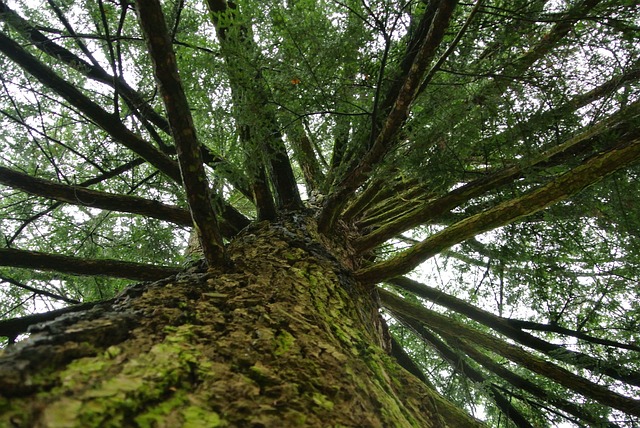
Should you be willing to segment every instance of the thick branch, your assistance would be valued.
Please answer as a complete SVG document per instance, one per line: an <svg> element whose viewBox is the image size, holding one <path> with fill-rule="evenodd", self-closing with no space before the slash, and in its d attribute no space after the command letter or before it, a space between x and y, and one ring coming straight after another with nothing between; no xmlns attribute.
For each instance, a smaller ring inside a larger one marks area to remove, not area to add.
<svg viewBox="0 0 640 428"><path fill-rule="evenodd" d="M578 368L584 368L596 373L605 375L632 385L640 386L640 372L623 368L583 353L567 349L563 346L545 341L517 328L508 320L478 308L462 300L407 278L401 277L390 279L388 282L405 290L462 314L478 322L483 324L517 342L532 349L536 349L551 358L571 364Z"/></svg>
<svg viewBox="0 0 640 428"><path fill-rule="evenodd" d="M408 113L427 68L435 55L436 50L441 43L455 7L456 1L441 1L428 33L418 52L389 113L371 148L360 161L356 167L345 177L328 198L319 218L319 231L326 232L331 229L345 205L354 192L366 181L372 171L384 157L394 143L396 135L406 120Z"/></svg>
<svg viewBox="0 0 640 428"><path fill-rule="evenodd" d="M87 97L78 89L63 79L27 52L9 37L0 32L0 51L43 84L51 89L93 121L117 141L142 157L159 170L176 182L181 183L180 171L177 163L129 130L117 117L107 112L101 107Z"/></svg>
<svg viewBox="0 0 640 428"><path fill-rule="evenodd" d="M0 320L0 336L4 336L8 338L9 344L13 344L17 336L27 332L30 326L36 324L52 320L66 313L81 311L88 309L96 305L96 302L88 302L86 303L78 304L42 313L38 313L17 318L8 319L4 320Z"/></svg>
<svg viewBox="0 0 640 428"><path fill-rule="evenodd" d="M268 98L268 90L262 74L256 64L246 60L246 56L254 59L260 57L260 49L250 37L250 29L238 21L238 11L234 3L223 0L208 0L207 2L221 47L221 51L228 66L234 104L240 113L236 119L239 123L240 131L244 139L251 146L246 149L251 153L258 150L263 154L261 161L265 166L274 189L278 208L288 210L300 209L303 205L298 191L297 184L275 114ZM255 74L248 73L249 69L255 70ZM239 50L244 52L238 56ZM266 193L264 187L261 193ZM254 163L257 159L250 159Z"/></svg>
<svg viewBox="0 0 640 428"><path fill-rule="evenodd" d="M179 273L179 268L143 264L107 259L85 259L17 249L0 248L0 266L8 266L38 270L53 271L77 275L96 276L105 276L147 281L160 279Z"/></svg>
<svg viewBox="0 0 640 428"><path fill-rule="evenodd" d="M191 226L192 222L189 212L176 206L166 205L156 201L133 196L112 194L84 188L79 186L69 186L38 178L0 166L0 183L26 192L34 195L72 204L93 207L107 210L137 214L155 218L184 226Z"/></svg>
<svg viewBox="0 0 640 428"><path fill-rule="evenodd" d="M403 368L412 374L419 379L428 386L433 389L435 389L433 385L429 381L423 372L413 359L408 355L404 348L396 339L392 334L391 339L391 354ZM1 329L0 334L1 336Z"/></svg>
<svg viewBox="0 0 640 428"><path fill-rule="evenodd" d="M10 186L22 189L33 194L77 205L93 206L98 208L144 215L186 226L192 226L193 222L189 212L180 208L162 204L156 201L130 196L109 194L82 188L115 176L143 162L141 159L136 159L99 176L85 181L76 186L67 186L50 182L5 169L0 169L0 183L4 182ZM225 201L220 199L214 202L221 206L223 219L220 226L224 236L230 238L234 236L251 222L248 219ZM27 222L34 221L59 206L58 202L44 211L29 218ZM10 244L26 225L26 224L24 223L9 240ZM11 171L11 175L4 175L6 171Z"/></svg>
<svg viewBox="0 0 640 428"><path fill-rule="evenodd" d="M166 24L160 3L153 0L137 1L137 12L154 66L155 75L161 91L176 145L182 178L192 216L199 235L201 246L207 263L211 266L224 264L225 256L223 240L219 229L217 217L212 204L208 182L205 172L201 154L201 146L197 139L196 133L188 102L179 77L176 60L168 34Z"/></svg>
<svg viewBox="0 0 640 428"><path fill-rule="evenodd" d="M269 185L266 172L263 165L259 165L256 172L253 175L253 179L251 186L253 198L255 202L258 220L260 221L265 220L274 220L277 215L277 211Z"/></svg>
<svg viewBox="0 0 640 428"><path fill-rule="evenodd" d="M610 146L615 142L608 141L607 136L618 136L626 134L636 128L636 122L640 113L640 102L636 102L601 122L597 125L559 145L552 148L538 156L514 166L508 167L454 189L447 194L424 204L420 207L409 211L399 217L388 222L371 233L364 236L354 242L354 247L361 251L365 251L405 231L439 217L473 198L500 187L513 182L523 176L525 172L544 167L555 166L569 159L574 160L581 155L601 149L603 145Z"/></svg>
<svg viewBox="0 0 640 428"><path fill-rule="evenodd" d="M623 396L595 383L576 375L561 367L540 358L516 346L510 344L495 337L464 325L451 318L410 302L384 290L378 290L384 306L405 317L412 318L421 323L428 325L433 330L469 341L506 358L520 365L584 396L595 400L604 405L612 407L632 415L640 416L640 401Z"/></svg>
<svg viewBox="0 0 640 428"><path fill-rule="evenodd" d="M362 282L373 283L407 273L426 260L446 249L479 234L511 223L542 210L559 201L570 197L614 172L630 165L640 158L640 129L635 128L624 135L610 135L609 138L615 138L618 143L616 147L590 158L546 185L526 193L522 196L502 203L495 207L460 221L433 235L391 259L358 271L356 275Z"/></svg>
<svg viewBox="0 0 640 428"><path fill-rule="evenodd" d="M499 409L519 427L533 427L513 406L497 389L494 385L489 383L489 379L481 372L473 367L457 352L413 319L404 317L399 314L392 312L401 322L413 330L424 340L432 345L437 351L451 366L455 371L459 372L476 384L489 387L491 397L495 402Z"/></svg>

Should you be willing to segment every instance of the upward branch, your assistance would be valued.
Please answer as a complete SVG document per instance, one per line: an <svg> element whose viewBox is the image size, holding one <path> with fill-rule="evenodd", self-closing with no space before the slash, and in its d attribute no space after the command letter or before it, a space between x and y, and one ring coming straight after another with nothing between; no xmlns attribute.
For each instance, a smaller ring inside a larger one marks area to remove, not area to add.
<svg viewBox="0 0 640 428"><path fill-rule="evenodd" d="M559 145L553 147L536 157L502 169L459 187L442 196L425 203L418 207L398 216L370 233L354 241L354 247L361 251L367 250L405 231L436 218L465 203L490 191L510 183L523 176L527 171L561 164L569 159L578 159L605 147L613 146L617 143L606 136L611 135L622 135L635 128L636 124L627 118L640 115L640 102L635 102L623 110L602 121L597 125Z"/></svg>
<svg viewBox="0 0 640 428"><path fill-rule="evenodd" d="M254 188L257 192L256 199L258 211L264 211L268 217L274 209L270 206L271 198L269 186L264 180L265 169L273 187L278 208L288 210L294 210L302 207L302 202L299 194L295 177L275 112L270 102L267 84L260 68L254 61L261 56L260 49L251 37L251 29L240 20L240 15L235 4L224 0L206 0L208 5L221 47L221 51L227 66L233 101L237 112L236 118L241 141L247 145L246 152L252 155L247 160L247 169L254 170Z"/></svg>
<svg viewBox="0 0 640 428"><path fill-rule="evenodd" d="M154 0L137 1L137 12L154 67L155 76L161 91L177 150L182 179L193 219L198 232L202 249L207 263L211 266L223 264L225 259L223 239L219 229L217 217L211 200L210 191L203 164L200 144L197 139L195 129L186 96L179 78L175 55L172 48L160 2Z"/></svg>
<svg viewBox="0 0 640 428"><path fill-rule="evenodd" d="M380 162L393 145L397 134L406 120L411 106L414 100L425 73L441 43L455 7L456 1L441 1L430 28L412 64L400 90L388 115L371 148L360 161L357 165L340 183L328 198L319 218L319 230L325 232L331 229L351 195L366 181L370 173Z"/></svg>
<svg viewBox="0 0 640 428"><path fill-rule="evenodd" d="M474 236L492 229L509 224L539 211L559 201L570 197L587 187L599 181L606 176L637 161L640 156L640 130L636 128L621 136L609 135L608 138L616 138L618 142L616 147L594 156L546 185L527 193L520 197L504 202L493 208L477 214L460 221L404 251L395 257L361 270L355 273L359 280L368 283L374 283L407 273L429 258L450 247Z"/></svg>
<svg viewBox="0 0 640 428"><path fill-rule="evenodd" d="M577 21L585 17L593 8L599 4L602 0L583 0L583 1L571 7L562 17L540 41L526 53L511 63L504 71L504 75L520 75L539 60L547 55L563 38L567 36L574 27Z"/></svg>
<svg viewBox="0 0 640 428"><path fill-rule="evenodd" d="M0 32L0 51L19 66L76 108L99 126L118 142L142 157L159 170L172 179L177 182L181 181L179 168L176 162L158 150L149 143L132 132L115 116L107 112L99 105L91 100L76 87L59 76L53 71L38 60L5 34Z"/></svg>
<svg viewBox="0 0 640 428"><path fill-rule="evenodd" d="M458 106L447 113L448 124L457 124L466 121L471 109L485 109L486 100L499 100L505 92L528 73L532 66L552 52L566 37L580 20L584 18L602 0L585 0L571 6L557 18L557 22L528 50L507 63L499 69L492 71L493 78L484 81L476 91L472 91L471 95L451 104ZM426 137L428 141L434 142L445 136L444 132L439 129L432 132ZM434 104L431 110L422 114L443 114L435 110L444 108L443 106ZM426 86L421 86L419 93L424 90ZM505 52L506 57L511 57L510 53ZM513 45L507 44L511 50ZM467 108L462 108L463 104Z"/></svg>
<svg viewBox="0 0 640 428"><path fill-rule="evenodd" d="M570 7L558 20L558 22L535 44L526 52L513 60L501 70L497 78L489 81L471 98L465 101L470 105L478 104L478 101L490 97L499 97L516 81L512 76L523 76L536 62L550 53L571 31L579 20L584 18L602 0L583 0L583 1Z"/></svg>

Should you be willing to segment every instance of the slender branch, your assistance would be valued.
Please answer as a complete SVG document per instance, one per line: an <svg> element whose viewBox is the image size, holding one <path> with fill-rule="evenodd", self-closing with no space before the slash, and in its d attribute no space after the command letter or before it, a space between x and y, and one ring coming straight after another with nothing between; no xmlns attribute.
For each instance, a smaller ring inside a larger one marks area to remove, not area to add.
<svg viewBox="0 0 640 428"><path fill-rule="evenodd" d="M589 12L603 0L583 0L582 2L571 7L558 21L550 30L547 34L544 35L537 44L526 53L511 63L502 73L512 75L521 75L537 61L547 55L574 27L577 22L585 17Z"/></svg>
<svg viewBox="0 0 640 428"><path fill-rule="evenodd" d="M469 109L484 108L486 99L498 100L504 92L508 90L512 84L522 78L530 67L554 49L564 37L568 35L577 22L585 17L587 13L602 0L585 0L580 3L572 6L557 19L554 26L540 38L538 42L525 53L511 61L508 66L498 72L491 73L494 78L488 80L468 98L452 104L456 105L456 109L448 113L447 121L452 124L463 122L469 115ZM426 137L427 141L437 141L444 135L442 130L437 130ZM422 112L423 115L436 114L434 110ZM443 107L434 105L433 109ZM443 114L439 111L438 116Z"/></svg>
<svg viewBox="0 0 640 428"><path fill-rule="evenodd" d="M97 63L72 29L70 33L79 44L82 50L93 62L89 63L67 49L55 43L14 11L8 7L4 1L0 0L0 19L6 22L24 38L33 42L34 46L61 62L73 68L87 77L116 89L130 102L132 107L140 112L142 116L164 131L170 133L169 125L166 119L161 116L145 101L143 96L130 86L123 78L110 75Z"/></svg>
<svg viewBox="0 0 640 428"><path fill-rule="evenodd" d="M482 6L483 0L476 0L476 3L466 19L464 23L447 49L438 59L426 74L421 84L418 92L421 93L426 87L445 61L451 55L466 32Z"/></svg>
<svg viewBox="0 0 640 428"><path fill-rule="evenodd" d="M20 282L12 278L0 275L0 281L8 283L16 287L41 295L49 297L53 299L63 301L70 304L79 304L81 301L64 296L53 293L46 290L39 289Z"/></svg>
<svg viewBox="0 0 640 428"><path fill-rule="evenodd" d="M191 114L189 105L180 80L175 56L160 3L154 0L145 0L136 2L139 21L143 31L154 67L155 76L160 88L176 145L182 178L193 220L195 224L204 256L209 266L219 266L225 264L225 253L223 240L218 224L217 216L211 201L210 190L204 168L200 146Z"/></svg>
<svg viewBox="0 0 640 428"><path fill-rule="evenodd" d="M636 345L623 343L611 340L595 337L582 332L566 328L559 325L546 324L529 321L514 319L505 319L512 326L519 329L526 330L542 331L559 333L567 336L571 336L589 342L617 348L626 349L637 352L640 352L640 347Z"/></svg>
<svg viewBox="0 0 640 428"><path fill-rule="evenodd" d="M373 229L374 234L379 228L383 228L397 220L418 209L429 203L433 199L434 195L422 186L414 186L405 191L400 191L390 194L388 198L377 202L367 209L366 214L362 218L358 219L357 224L360 229L369 230Z"/></svg>
<svg viewBox="0 0 640 428"><path fill-rule="evenodd" d="M541 131L547 128L569 114L605 96L612 94L627 84L633 82L640 80L640 60L636 60L625 72L610 79L585 93L577 95L561 105L552 109L534 114L525 121L519 122L516 126L510 127L502 132L486 139L478 143L478 147L483 147L491 141L509 141L523 135L527 135L531 134L535 131Z"/></svg>
<svg viewBox="0 0 640 428"><path fill-rule="evenodd" d="M410 194L415 196L419 195L423 196L428 191L417 180L413 179L408 180L402 177L402 173L398 173L397 177L392 178L397 171L392 172L394 173L377 176L368 181L366 187L356 196L354 201L350 202L346 207L342 215L343 220L348 221L358 217L364 212L368 214L372 211L388 212L387 202L394 198L394 197L403 202L407 202L406 196ZM397 199L392 205L398 205Z"/></svg>
<svg viewBox="0 0 640 428"><path fill-rule="evenodd" d="M466 341L458 338L448 333L442 333L442 336L457 349L462 351L478 363L514 386L548 403L565 412L596 426L612 428L617 428L618 426L591 413L587 409L573 403L556 395L525 378L516 374L497 363L474 347Z"/></svg>
<svg viewBox="0 0 640 428"><path fill-rule="evenodd" d="M505 68L500 71L500 75L490 81L483 87L471 98L465 102L470 105L479 105L481 100L498 97L506 91L516 79L506 76L523 76L526 71L541 58L543 58L557 46L562 39L568 35L578 21L586 16L588 12L603 0L584 0L580 3L572 6L556 20L557 21L550 30L541 37L539 41L525 53L511 61Z"/></svg>
<svg viewBox="0 0 640 428"><path fill-rule="evenodd" d="M609 135L616 143L615 147L592 157L565 173L546 185L526 193L522 196L502 203L492 208L462 220L433 235L393 258L356 272L357 278L366 283L374 283L409 272L421 263L448 248L474 236L492 229L509 224L542 210L559 201L570 197L614 172L630 165L640 159L640 129L636 128L623 135Z"/></svg>
<svg viewBox="0 0 640 428"><path fill-rule="evenodd" d="M179 273L179 268L144 264L121 261L110 259L87 259L23 250L0 248L0 266L9 266L30 269L61 272L77 275L96 276L105 276L138 280L157 280Z"/></svg>
<svg viewBox="0 0 640 428"><path fill-rule="evenodd" d="M333 163L329 173L330 177L335 175L329 182L332 186L340 184L340 180L355 170L362 159L375 143L387 117L392 110L398 98L404 89L404 84L409 76L416 71L412 67L421 51L425 41L430 35L441 2L435 1L429 1L417 25L412 22L407 37L405 53L398 66L389 76L385 75L385 69L384 58L379 71L373 103L373 108L370 121L370 131L355 132L366 136L351 144L349 152L345 150L346 140L339 145L337 140L334 146L334 152L339 149L338 157L339 163ZM386 30L382 30L385 41L384 56L388 53L390 46L390 39L386 34ZM385 94L381 96L384 81L390 82Z"/></svg>
<svg viewBox="0 0 640 428"><path fill-rule="evenodd" d="M321 190L323 194L327 193L336 178L341 176L343 169L343 161L349 159L348 148L350 137L350 132L355 121L348 115L336 114L335 119L335 124L332 131L333 142L329 162L323 161L321 151L317 149L320 159L328 170ZM354 60L345 60L340 69L340 80L347 82L356 82L360 66L356 59L360 57L360 53L364 46L362 41L352 44L350 49L342 54L344 58L350 58ZM338 101L336 108L341 104L348 108L355 115L360 114L371 115L368 111L355 103L354 85L340 85L336 90L334 96ZM346 34L349 34L363 23L363 17L351 7L342 4L348 11L346 27ZM374 97L373 106L377 101Z"/></svg>
<svg viewBox="0 0 640 428"><path fill-rule="evenodd" d="M104 172L102 166L94 156L87 155L78 150L71 145L53 137L48 133L29 124L20 112L18 105L12 100L12 104L16 112L16 116L5 110L0 110L0 113L21 127L25 134L29 134L31 140L43 153L43 154L55 169L58 174L62 175L56 165L49 152L43 149L39 139L36 134L53 143L60 146L74 154L99 171ZM43 113L38 104L40 120L43 116ZM6 92L9 92L4 81L2 82Z"/></svg>
<svg viewBox="0 0 640 428"><path fill-rule="evenodd" d="M185 226L192 226L192 221L188 211L178 207L164 204L156 201L133 196L113 194L89 189L79 186L73 186L65 185L38 178L0 166L0 183L26 192L30 194L76 205L94 207L102 209L143 215Z"/></svg>
<svg viewBox="0 0 640 428"><path fill-rule="evenodd" d="M389 180L383 180L379 178L375 178L368 181L365 187L346 207L342 215L344 220L348 222L361 214L366 208L379 201L388 198L396 189L392 182L390 186Z"/></svg>
<svg viewBox="0 0 640 428"><path fill-rule="evenodd" d="M100 14L101 22L104 34L109 57L109 64L112 70L113 76L118 76L118 71L116 63L116 56L113 44L113 40L111 36L104 6L103 0L98 0L98 7ZM116 78L113 85L115 90L113 96L114 114L119 114L119 93ZM99 34L99 26L96 19L95 25L97 31Z"/></svg>
<svg viewBox="0 0 640 428"><path fill-rule="evenodd" d="M144 163L144 160L140 158L136 158L124 164L94 178L83 181L76 186L80 187L86 187L103 181L118 175ZM14 233L11 238L7 241L9 245L15 240L27 225L58 208L62 203L57 201L46 209L35 214L23 221L23 222Z"/></svg>
<svg viewBox="0 0 640 428"><path fill-rule="evenodd" d="M99 64L92 53L87 47L85 43L78 36L74 29L66 18L63 12L60 7L56 4L54 0L47 0L47 2L52 9L59 20L63 25L69 34L73 39L75 43L80 49L91 61L93 65L98 66Z"/></svg>
<svg viewBox="0 0 640 428"><path fill-rule="evenodd" d="M0 51L44 85L51 89L97 124L117 141L142 157L159 170L180 184L181 180L178 164L167 156L159 151L149 143L133 133L115 116L109 113L86 96L78 89L70 83L64 80L26 51L4 33L0 32Z"/></svg>
<svg viewBox="0 0 640 428"><path fill-rule="evenodd" d="M171 132L169 122L154 110L141 94L134 89L120 76L113 76L108 73L94 60L90 64L67 49L54 42L8 7L3 0L0 0L0 19L6 22L24 38L33 42L34 46L61 62L73 68L87 77L111 87L123 96L124 100L153 136L163 152L167 154L175 154L175 147L168 146L160 139L155 130L148 122L150 122L168 134ZM202 155L205 162L212 167L223 166L222 168L216 168L219 173L251 199L251 195L238 177L242 176L241 172L220 156L215 153L208 147L202 147ZM75 40L80 42L79 36L70 31ZM81 48L85 45L80 43Z"/></svg>

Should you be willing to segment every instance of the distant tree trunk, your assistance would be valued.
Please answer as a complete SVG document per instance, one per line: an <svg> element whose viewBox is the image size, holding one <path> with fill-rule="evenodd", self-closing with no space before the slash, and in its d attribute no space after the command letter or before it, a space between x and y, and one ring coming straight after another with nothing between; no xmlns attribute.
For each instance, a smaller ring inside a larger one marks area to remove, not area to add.
<svg viewBox="0 0 640 428"><path fill-rule="evenodd" d="M379 314L375 292L361 287L353 278L348 251L334 243L322 242L315 231L315 222L300 216L277 223L262 222L248 228L227 248L232 265L224 272L191 270L166 280L132 286L111 302L66 315L34 329L30 339L10 347L0 358L0 426L39 427L146 426L169 427L292 427L296 426L403 427L473 426L478 425L403 369L386 353L388 337Z"/></svg>

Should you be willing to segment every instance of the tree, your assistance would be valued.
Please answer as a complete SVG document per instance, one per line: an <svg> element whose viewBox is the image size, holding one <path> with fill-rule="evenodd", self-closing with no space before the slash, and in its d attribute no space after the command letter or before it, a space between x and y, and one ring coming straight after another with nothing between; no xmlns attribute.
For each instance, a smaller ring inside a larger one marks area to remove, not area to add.
<svg viewBox="0 0 640 428"><path fill-rule="evenodd" d="M1 335L6 338L0 361L0 426L447 426L577 426L637 426L640 414L639 304L640 156L640 29L635 2L586 0L566 1L306 1L208 0L202 3L145 1L29 2L0 0L1 97L0 214L4 243L0 249Z"/></svg>

